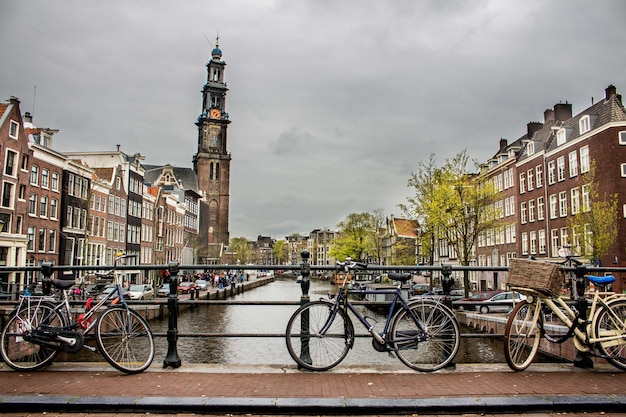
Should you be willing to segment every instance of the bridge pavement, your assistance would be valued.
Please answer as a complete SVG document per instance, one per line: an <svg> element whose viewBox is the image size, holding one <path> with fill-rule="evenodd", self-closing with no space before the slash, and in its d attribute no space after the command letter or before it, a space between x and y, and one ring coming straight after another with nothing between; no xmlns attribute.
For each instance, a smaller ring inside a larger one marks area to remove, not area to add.
<svg viewBox="0 0 626 417"><path fill-rule="evenodd" d="M64 413L184 413L274 415L430 415L494 414L581 413L616 415L608 413L626 413L626 374L606 365L596 365L594 369L578 369L569 364L534 364L524 372L514 373L504 364L468 364L432 373L417 373L401 366L367 367L340 367L321 373L300 371L294 365L256 366L228 366L201 364L186 364L174 369L154 365L144 373L135 375L122 374L104 363L56 363L45 369L32 372L16 372L0 364L0 413L7 413Z"/></svg>

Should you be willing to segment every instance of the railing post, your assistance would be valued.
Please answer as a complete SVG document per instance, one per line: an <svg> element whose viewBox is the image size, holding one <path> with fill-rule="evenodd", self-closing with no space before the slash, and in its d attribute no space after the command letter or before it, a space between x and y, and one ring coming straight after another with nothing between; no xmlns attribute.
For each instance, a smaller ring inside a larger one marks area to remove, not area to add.
<svg viewBox="0 0 626 417"><path fill-rule="evenodd" d="M441 269L443 277L442 282L442 288L444 295L444 304L452 310L452 302L450 298L450 294L453 284L453 279L451 278L452 270L452 265L450 264L442 263ZM456 367L456 361L454 357L446 367L448 368L452 367Z"/></svg>
<svg viewBox="0 0 626 417"><path fill-rule="evenodd" d="M178 281L177 277L179 270L179 263L175 261L171 261L165 273L169 275L170 293L168 299L168 329L167 333L168 349L166 356L163 363L163 368L170 366L176 368L181 366L181 360L178 354L177 349L178 330L177 329L178 301L178 292L177 287Z"/></svg>
<svg viewBox="0 0 626 417"><path fill-rule="evenodd" d="M301 268L301 288L302 292L300 304L304 305L310 301L308 293L310 286L309 275L310 277L310 267L309 260L310 254L306 249L301 252L302 261ZM301 313L301 349L300 358L306 363L312 364L309 349L309 341L310 337L309 332L309 313L308 310Z"/></svg>
<svg viewBox="0 0 626 417"><path fill-rule="evenodd" d="M577 292L576 297L576 307L579 313L579 319L577 325L582 332L585 332L587 324L588 302L584 295L586 286L585 277L587 274L587 265L576 265L576 288ZM574 366L581 368L593 368L593 360L592 360L589 352L584 352L576 349L577 354L573 362Z"/></svg>

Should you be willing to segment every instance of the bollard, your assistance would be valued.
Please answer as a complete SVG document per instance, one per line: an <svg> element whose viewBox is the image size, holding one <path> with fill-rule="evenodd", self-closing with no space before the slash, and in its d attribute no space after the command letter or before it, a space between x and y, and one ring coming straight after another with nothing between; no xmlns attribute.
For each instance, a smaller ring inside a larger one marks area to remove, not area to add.
<svg viewBox="0 0 626 417"><path fill-rule="evenodd" d="M310 254L306 249L301 252L302 261L301 270L301 286L302 294L300 304L304 305L310 301L308 293L310 286L309 275L310 277L310 265L308 261ZM306 363L312 364L309 349L309 322L308 311L304 311L301 316L301 349L300 358ZM298 369L302 368L299 364Z"/></svg>
<svg viewBox="0 0 626 417"><path fill-rule="evenodd" d="M452 310L452 302L450 298L450 292L452 288L453 283L453 279L451 278L452 270L452 265L448 264L442 263L441 269L443 277L442 282L442 289L444 293L444 304ZM455 358L445 367L449 368L452 367L456 367Z"/></svg>
<svg viewBox="0 0 626 417"><path fill-rule="evenodd" d="M168 329L167 333L168 349L166 356L163 363L163 369L169 366L176 368L181 366L181 360L177 351L177 343L178 335L177 326L178 304L178 293L177 286L178 282L177 278L179 262L173 261L169 263L169 269L165 272L169 275L170 292L168 300Z"/></svg>

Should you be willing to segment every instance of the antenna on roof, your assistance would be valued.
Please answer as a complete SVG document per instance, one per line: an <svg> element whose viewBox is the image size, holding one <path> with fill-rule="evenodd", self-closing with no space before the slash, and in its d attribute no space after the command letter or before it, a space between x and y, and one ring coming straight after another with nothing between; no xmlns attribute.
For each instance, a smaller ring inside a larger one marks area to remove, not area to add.
<svg viewBox="0 0 626 417"><path fill-rule="evenodd" d="M207 41L211 46L211 48L214 48L213 44L211 42L205 33L203 33L204 36Z"/></svg>
<svg viewBox="0 0 626 417"><path fill-rule="evenodd" d="M36 84L34 87L33 102L32 111L31 113L34 118L35 113L35 109L36 95Z"/></svg>

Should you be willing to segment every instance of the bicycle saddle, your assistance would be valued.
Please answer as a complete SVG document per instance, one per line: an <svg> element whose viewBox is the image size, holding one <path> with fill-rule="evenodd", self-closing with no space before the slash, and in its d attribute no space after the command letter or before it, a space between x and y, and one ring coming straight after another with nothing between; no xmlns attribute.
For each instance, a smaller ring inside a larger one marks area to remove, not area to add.
<svg viewBox="0 0 626 417"><path fill-rule="evenodd" d="M64 290L69 288L75 285L75 280L67 280L55 279L51 281L51 282L54 287Z"/></svg>
<svg viewBox="0 0 626 417"><path fill-rule="evenodd" d="M388 276L390 279L398 281L403 282L403 283L409 281L412 277L413 276L409 273L389 273Z"/></svg>
<svg viewBox="0 0 626 417"><path fill-rule="evenodd" d="M604 285L609 284L615 282L616 278L612 275L604 276L596 276L588 275L587 278L589 281L595 285Z"/></svg>

